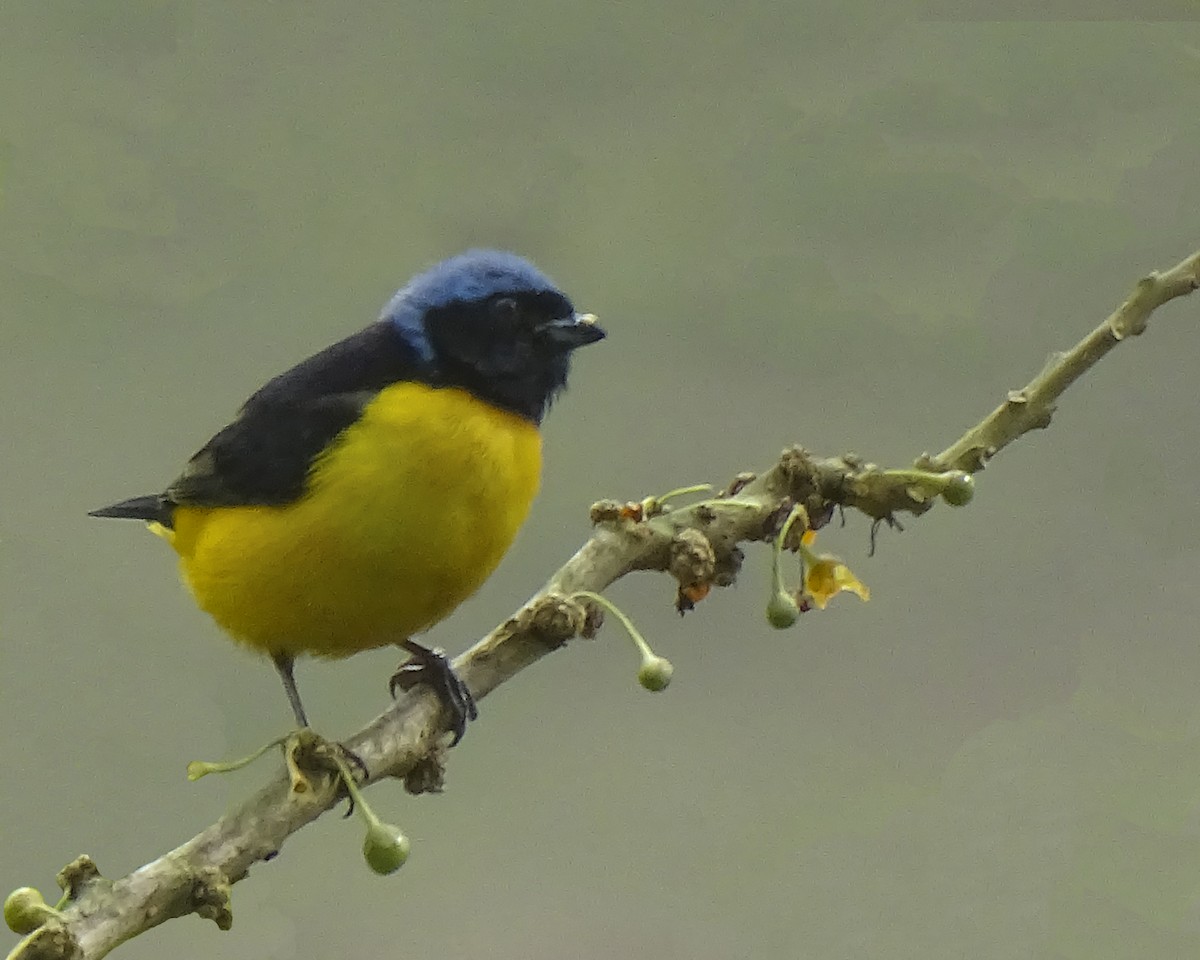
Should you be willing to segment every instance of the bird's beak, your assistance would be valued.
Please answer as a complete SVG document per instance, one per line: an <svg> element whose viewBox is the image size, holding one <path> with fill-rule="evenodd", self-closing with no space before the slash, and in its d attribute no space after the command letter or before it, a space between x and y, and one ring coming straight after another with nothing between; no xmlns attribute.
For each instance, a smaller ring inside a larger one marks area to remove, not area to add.
<svg viewBox="0 0 1200 960"><path fill-rule="evenodd" d="M547 341L564 353L601 340L606 336L605 331L598 325L596 315L576 313L569 317L554 320L540 327L538 331Z"/></svg>

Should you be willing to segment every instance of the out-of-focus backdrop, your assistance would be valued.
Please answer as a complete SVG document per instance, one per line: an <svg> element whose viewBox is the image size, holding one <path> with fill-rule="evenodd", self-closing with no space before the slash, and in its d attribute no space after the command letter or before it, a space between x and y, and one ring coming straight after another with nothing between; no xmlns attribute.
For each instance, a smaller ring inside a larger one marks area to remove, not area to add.
<svg viewBox="0 0 1200 960"><path fill-rule="evenodd" d="M291 718L271 667L229 644L184 594L167 548L133 524L88 520L88 508L158 488L263 379L367 322L410 273L465 246L500 245L530 256L607 325L610 340L579 355L572 388L548 419L545 489L499 574L430 639L457 651L509 613L588 535L587 506L600 497L634 498L767 465L786 443L898 465L947 443L1101 319L1146 269L1169 266L1200 245L1200 31L1193 2L1141 4L1158 22L1074 18L1105 4L1038 4L996 23L996 4L843 3L233 2L8 3L0 14L0 398L4 448L0 500L0 893L28 883L53 894L55 870L83 851L114 877L181 842L255 787L267 769L188 784L186 761L240 754L285 730ZM1193 957L1200 946L1200 599L1197 583L1200 300L1173 303L1066 396L1050 431L1024 438L980 477L976 503L885 531L871 560L863 517L822 535L872 587L870 604L845 596L785 633L764 624L768 553L751 549L741 581L680 620L663 577L629 579L611 592L677 669L670 691L652 696L635 685L636 656L615 626L548 659L493 696L450 762L446 794L413 798L385 784L370 796L416 843L403 872L380 880L361 863L359 823L325 817L235 888L232 933L194 918L173 922L118 951L122 958L864 958ZM345 735L384 707L393 653L299 668L310 711L326 734Z"/></svg>

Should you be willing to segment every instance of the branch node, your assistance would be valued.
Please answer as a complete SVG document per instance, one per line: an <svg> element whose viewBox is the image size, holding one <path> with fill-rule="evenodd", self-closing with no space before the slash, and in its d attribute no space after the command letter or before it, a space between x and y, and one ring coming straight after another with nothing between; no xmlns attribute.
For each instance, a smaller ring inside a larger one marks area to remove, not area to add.
<svg viewBox="0 0 1200 960"><path fill-rule="evenodd" d="M439 744L422 757L406 772L403 782L405 790L410 794L417 795L424 793L443 793L445 776L445 748Z"/></svg>
<svg viewBox="0 0 1200 960"><path fill-rule="evenodd" d="M59 922L42 926L19 944L8 956L7 960L83 960L83 953L74 937Z"/></svg>
<svg viewBox="0 0 1200 960"><path fill-rule="evenodd" d="M815 466L812 459L806 450L797 445L783 450L777 466L784 488L781 492L789 496L796 502L804 502L816 491Z"/></svg>
<svg viewBox="0 0 1200 960"><path fill-rule="evenodd" d="M590 522L594 525L605 523L615 523L622 519L623 504L613 499L603 499L593 503L589 509Z"/></svg>
<svg viewBox="0 0 1200 960"><path fill-rule="evenodd" d="M518 620L518 628L544 643L552 650L562 646L570 639L580 633L588 619L588 613L581 605L560 594L547 594L536 601Z"/></svg>
<svg viewBox="0 0 1200 960"><path fill-rule="evenodd" d="M969 473L975 473L981 471L985 468L987 461L991 459L997 451L995 447L990 445L974 445L965 450L953 464L946 464L947 467L958 467Z"/></svg>
<svg viewBox="0 0 1200 960"><path fill-rule="evenodd" d="M231 885L225 874L219 869L210 865L196 871L191 892L190 904L192 911L202 918L212 920L222 931L228 931L232 925Z"/></svg>
<svg viewBox="0 0 1200 960"><path fill-rule="evenodd" d="M676 580L681 590L707 587L711 584L716 563L715 551L709 539L701 532L693 528L684 528L677 533L671 542L670 549L669 572Z"/></svg>
<svg viewBox="0 0 1200 960"><path fill-rule="evenodd" d="M70 901L78 900L88 887L103 879L97 866L89 855L83 854L60 870L56 877L57 884Z"/></svg>

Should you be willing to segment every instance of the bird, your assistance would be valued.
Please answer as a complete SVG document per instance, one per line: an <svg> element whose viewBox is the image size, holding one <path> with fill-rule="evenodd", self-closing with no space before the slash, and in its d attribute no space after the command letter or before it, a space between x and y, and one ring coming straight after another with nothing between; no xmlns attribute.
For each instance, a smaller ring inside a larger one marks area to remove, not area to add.
<svg viewBox="0 0 1200 960"><path fill-rule="evenodd" d="M566 387L572 353L607 336L592 314L578 313L569 298L529 261L508 251L475 249L450 257L416 275L387 302L377 320L274 377L247 399L231 422L212 437L161 492L126 499L89 512L93 517L143 520L177 552L182 575L195 601L231 639L266 655L277 669L298 727L310 727L293 672L298 656L337 658L393 644L407 650L411 659L392 677L391 689L429 682L447 707L455 744L477 712L471 694L443 653L414 640L471 596L493 572L525 520L541 481L541 424L552 403Z"/></svg>

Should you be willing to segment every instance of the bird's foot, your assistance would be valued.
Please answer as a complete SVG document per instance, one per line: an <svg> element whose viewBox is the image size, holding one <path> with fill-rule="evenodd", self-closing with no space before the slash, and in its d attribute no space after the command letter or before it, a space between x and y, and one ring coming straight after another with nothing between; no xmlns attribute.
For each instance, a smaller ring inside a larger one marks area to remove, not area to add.
<svg viewBox="0 0 1200 960"><path fill-rule="evenodd" d="M305 726L286 736L283 746L285 760L293 793L304 793L313 791L312 774L330 775L341 781L338 791L339 797L344 796L349 800L349 806L345 816L350 816L354 812L355 802L347 784L365 782L369 777L369 771L364 761L354 752L339 742L326 739Z"/></svg>
<svg viewBox="0 0 1200 960"><path fill-rule="evenodd" d="M432 688L450 715L449 728L453 735L450 746L454 746L463 738L468 722L477 718L478 712L475 700L471 692L441 649L430 649L408 640L402 646L412 654L410 659L399 667L389 680L389 690L394 699L398 690L407 691L417 684L424 683Z"/></svg>
<svg viewBox="0 0 1200 960"><path fill-rule="evenodd" d="M270 741L252 753L236 760L219 762L193 761L188 764L187 777L194 781L211 773L224 773L239 770L253 762L273 747L281 747L287 768L292 791L297 794L310 792L314 789L312 773L331 774L344 780L349 777L357 782L368 780L369 771L359 756L338 742L325 739L310 728L303 727ZM342 795L350 796L344 784L339 790ZM354 805L352 798L347 816L353 811Z"/></svg>

